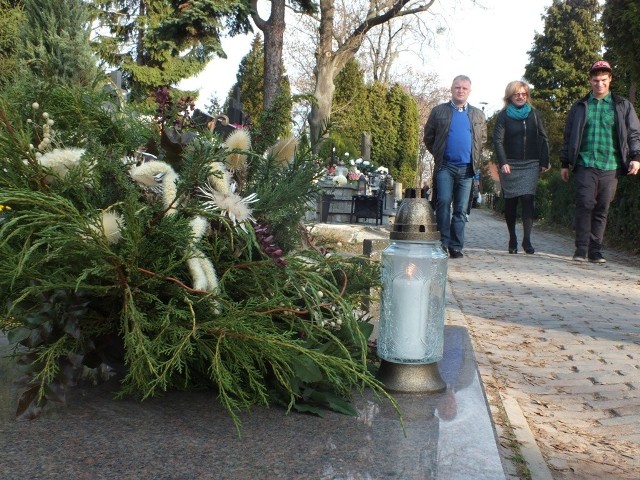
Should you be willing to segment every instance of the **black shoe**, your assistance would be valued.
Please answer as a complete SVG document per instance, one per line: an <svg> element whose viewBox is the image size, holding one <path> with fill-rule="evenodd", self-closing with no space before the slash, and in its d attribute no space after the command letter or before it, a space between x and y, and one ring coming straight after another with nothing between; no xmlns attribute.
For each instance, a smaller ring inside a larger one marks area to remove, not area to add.
<svg viewBox="0 0 640 480"><path fill-rule="evenodd" d="M523 247L525 251L525 253L529 254L533 254L535 253L535 249L530 245L526 246L523 245Z"/></svg>
<svg viewBox="0 0 640 480"><path fill-rule="evenodd" d="M449 254L451 259L463 258L464 256L464 254L459 250L449 249Z"/></svg>
<svg viewBox="0 0 640 480"><path fill-rule="evenodd" d="M590 263L595 263L602 264L606 263L606 258L605 260L600 252L594 252L596 253L589 254L588 258Z"/></svg>
<svg viewBox="0 0 640 480"><path fill-rule="evenodd" d="M509 254L516 254L518 253L517 246L517 239L513 238L510 238L509 242L509 246L508 250Z"/></svg>
<svg viewBox="0 0 640 480"><path fill-rule="evenodd" d="M509 248L508 251L509 254L517 254L518 252L517 248Z"/></svg>
<svg viewBox="0 0 640 480"><path fill-rule="evenodd" d="M572 259L573 261L583 263L581 262L586 262L586 254L583 253L583 252L576 250L574 254Z"/></svg>

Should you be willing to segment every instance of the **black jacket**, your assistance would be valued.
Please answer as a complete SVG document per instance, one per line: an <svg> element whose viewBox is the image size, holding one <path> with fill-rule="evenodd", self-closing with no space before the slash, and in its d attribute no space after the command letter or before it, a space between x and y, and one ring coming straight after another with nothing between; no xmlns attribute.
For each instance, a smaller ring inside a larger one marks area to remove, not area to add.
<svg viewBox="0 0 640 480"><path fill-rule="evenodd" d="M518 120L508 117L504 108L497 116L493 134L494 149L498 163L500 167L510 162L507 160L527 160L538 159L541 167L549 167L549 153L548 140L540 112L533 109L525 120Z"/></svg>
<svg viewBox="0 0 640 480"><path fill-rule="evenodd" d="M423 139L428 151L434 156L434 173L441 169L450 126L453 116L450 101L434 107L431 112L425 126ZM484 112L477 108L469 105L468 110L469 120L471 125L472 145L472 162L474 173L480 169L482 158L482 149L486 139L486 124Z"/></svg>
<svg viewBox="0 0 640 480"><path fill-rule="evenodd" d="M611 95L615 106L615 125L622 162L620 166L620 173L625 174L628 170L630 160L640 160L640 122L632 104L626 99L617 95ZM564 131L564 139L560 155L562 167L575 170L587 116L587 103L590 95L587 95L572 106L568 115Z"/></svg>

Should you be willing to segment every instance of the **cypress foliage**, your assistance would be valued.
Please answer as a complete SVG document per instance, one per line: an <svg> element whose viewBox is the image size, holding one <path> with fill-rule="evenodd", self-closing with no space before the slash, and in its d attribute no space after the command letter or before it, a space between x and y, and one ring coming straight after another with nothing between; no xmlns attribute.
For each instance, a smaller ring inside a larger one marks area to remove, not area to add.
<svg viewBox="0 0 640 480"><path fill-rule="evenodd" d="M67 388L77 383L84 368L115 372L121 384L120 394L144 398L160 395L169 390L213 389L235 420L237 410L270 403L317 413L321 407L355 414L349 400L353 389L369 387L385 395L370 371L367 340L373 328L359 312L365 289L378 284L379 267L360 258L342 259L303 246L304 234L298 230L306 199L314 199L314 182L321 174L321 165L305 149L273 149L268 152L229 151L218 137L183 127L180 139L191 139L173 150L175 171L161 160L144 161L134 154L144 145L159 144L158 131L175 125L171 119L145 124L127 112L99 108L107 98L87 90L58 87L31 109L29 122L23 106L31 93L9 91L0 96L0 166L6 174L0 177L0 205L4 206L0 230L0 329L5 330L25 373L17 414L33 418L48 400L63 400ZM247 155L251 167L234 192L229 182L244 169L226 170L233 155ZM51 112L67 112L69 117L59 123ZM84 149L71 162L71 146Z"/></svg>
<svg viewBox="0 0 640 480"><path fill-rule="evenodd" d="M636 112L639 106L638 89L640 82L640 63L637 53L640 46L640 6L637 2L630 0L607 1L604 6L601 20L603 25L605 44L607 51L606 56L613 68L613 81L611 86L612 90L626 97L636 105ZM607 234L618 244L626 248L631 245L634 253L640 253L638 239L640 239L640 215L638 211L640 199L640 185L636 177L627 176L620 179L616 196L612 203L607 225Z"/></svg>
<svg viewBox="0 0 640 480"><path fill-rule="evenodd" d="M378 82L374 82L368 88L368 98L371 112L370 125L372 140L372 144L371 153L374 163L387 166L385 162L393 160L395 155L395 146L398 140L396 125L397 114L388 103L388 90L385 84Z"/></svg>
<svg viewBox="0 0 640 480"><path fill-rule="evenodd" d="M348 152L356 158L359 156L361 136L364 131L371 131L371 112L368 97L368 90L364 80L363 72L357 61L352 59L345 66L337 76L335 82L336 88L333 99L330 134L332 146L335 145L339 152Z"/></svg>
<svg viewBox="0 0 640 480"><path fill-rule="evenodd" d="M396 84L390 86L381 82L375 82L370 85L365 84L363 72L356 60L350 60L337 77L331 125L332 144L337 146L339 150L346 151L353 155L359 155L361 137L363 132L371 132L372 138L371 160L374 165L386 166L395 179L409 185L413 185L415 180L419 142L419 130L417 106L413 98L400 86Z"/></svg>

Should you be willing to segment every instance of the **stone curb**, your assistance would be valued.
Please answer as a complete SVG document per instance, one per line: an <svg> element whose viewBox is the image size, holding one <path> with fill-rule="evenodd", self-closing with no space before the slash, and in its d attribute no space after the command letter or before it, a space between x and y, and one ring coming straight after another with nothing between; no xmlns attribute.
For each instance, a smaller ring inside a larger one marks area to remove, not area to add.
<svg viewBox="0 0 640 480"><path fill-rule="evenodd" d="M506 391L500 391L500 395L504 409L511 425L516 438L520 445L520 451L526 462L530 472L532 480L553 480L553 477L543 457L516 398L515 393L512 389L506 389Z"/></svg>

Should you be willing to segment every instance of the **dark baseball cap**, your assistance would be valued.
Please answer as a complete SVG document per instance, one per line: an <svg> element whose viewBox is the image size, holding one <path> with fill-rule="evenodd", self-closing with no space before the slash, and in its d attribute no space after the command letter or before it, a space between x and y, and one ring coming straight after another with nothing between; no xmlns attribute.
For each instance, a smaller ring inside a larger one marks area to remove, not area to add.
<svg viewBox="0 0 640 480"><path fill-rule="evenodd" d="M612 69L610 65L607 61L603 60L598 60L591 65L590 70L590 74L595 72L598 71L605 71L611 73Z"/></svg>

